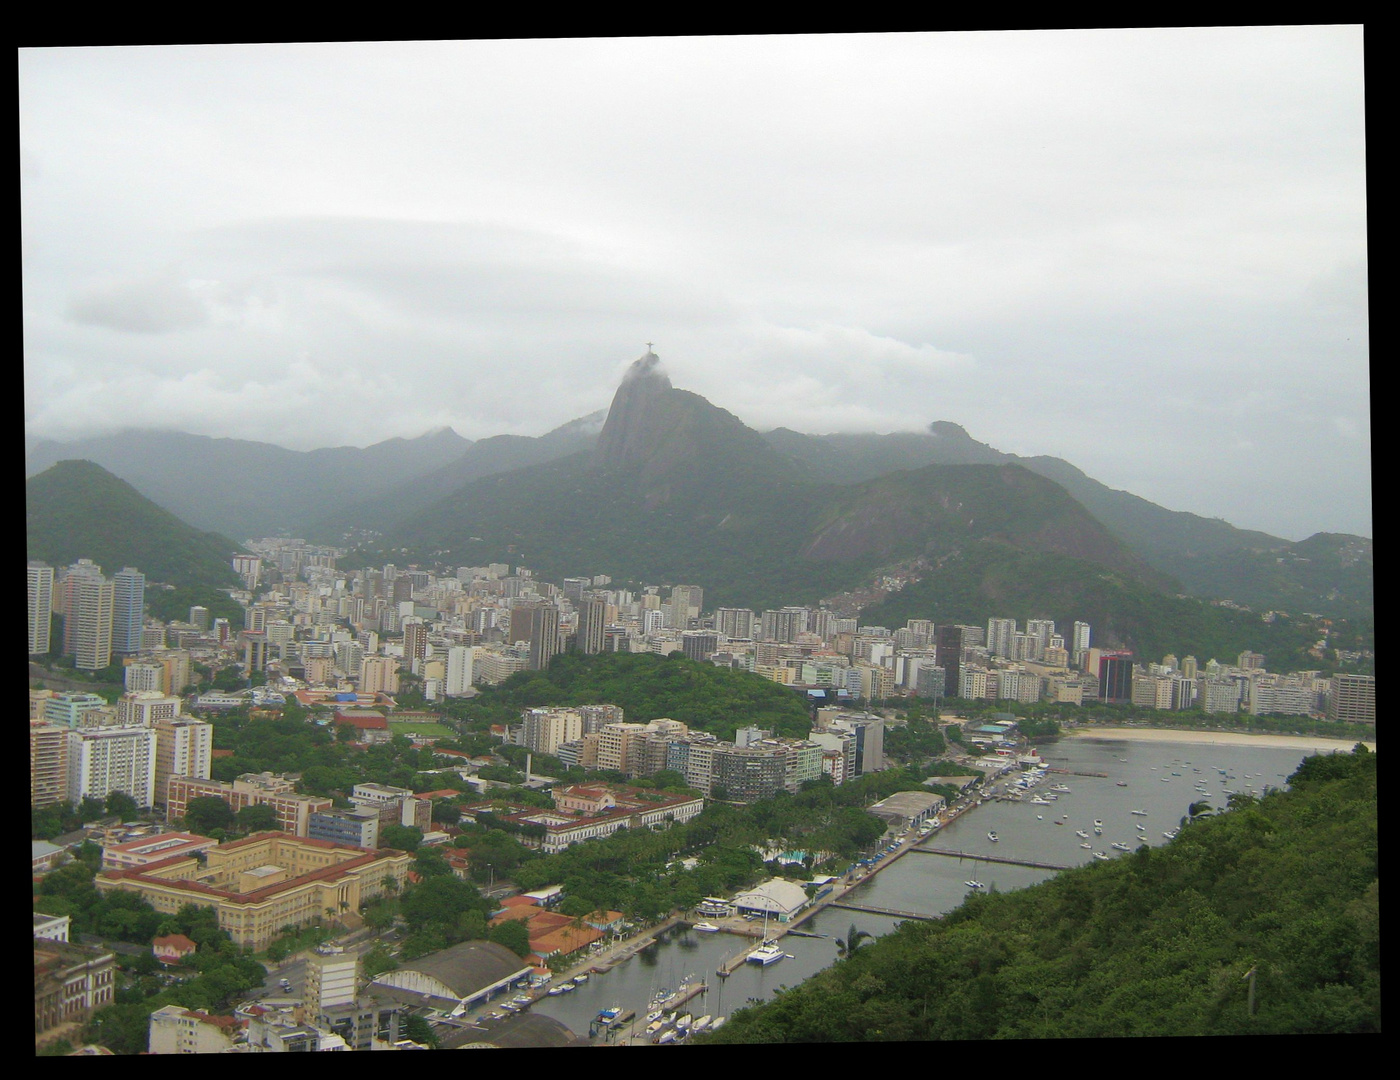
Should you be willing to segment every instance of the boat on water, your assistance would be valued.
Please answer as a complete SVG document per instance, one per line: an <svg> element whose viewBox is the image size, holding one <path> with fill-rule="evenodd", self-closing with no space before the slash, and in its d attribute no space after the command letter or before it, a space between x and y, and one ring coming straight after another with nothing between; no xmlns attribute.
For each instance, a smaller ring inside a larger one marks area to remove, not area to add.
<svg viewBox="0 0 1400 1080"><path fill-rule="evenodd" d="M1171 782L1170 777L1163 777L1159 779L1162 781L1160 782Z"/></svg>
<svg viewBox="0 0 1400 1080"><path fill-rule="evenodd" d="M582 984L589 981L589 977L588 973L583 973L573 977L572 981L576 984Z"/></svg>
<svg viewBox="0 0 1400 1080"><path fill-rule="evenodd" d="M567 987L564 985L552 986L547 991L547 996L559 996L566 992L566 989L574 989L570 983Z"/></svg>
<svg viewBox="0 0 1400 1080"><path fill-rule="evenodd" d="M1089 834L1082 830L1076 830L1076 836L1083 840L1087 840Z"/></svg>
<svg viewBox="0 0 1400 1080"><path fill-rule="evenodd" d="M658 1020L649 1024L645 1030L645 1034L649 1035L653 1035L664 1026L660 1020Z"/></svg>
<svg viewBox="0 0 1400 1080"><path fill-rule="evenodd" d="M985 887L983 883L974 879L965 882L965 884L968 888L975 889L981 889Z"/></svg>
<svg viewBox="0 0 1400 1080"><path fill-rule="evenodd" d="M748 954L747 961L765 966L769 965L783 959L786 955L781 947L775 942L768 942Z"/></svg>
<svg viewBox="0 0 1400 1080"><path fill-rule="evenodd" d="M1092 845L1088 842L1084 842L1079 845L1082 849L1091 849Z"/></svg>
<svg viewBox="0 0 1400 1080"><path fill-rule="evenodd" d="M1095 819L1093 823L1095 828L1103 828L1103 822L1099 819Z"/></svg>
<svg viewBox="0 0 1400 1080"><path fill-rule="evenodd" d="M1056 784L1051 789L1052 791L1060 793L1070 793L1071 789L1065 784Z"/></svg>
<svg viewBox="0 0 1400 1080"><path fill-rule="evenodd" d="M648 1022L655 1022L660 1020L663 1014L660 1010L652 1010L654 1011L648 1012L645 1018Z"/></svg>
<svg viewBox="0 0 1400 1080"><path fill-rule="evenodd" d="M664 1044L675 1043L677 1036L677 1032L673 1029L668 1029L660 1033L660 1035L654 1039L657 1044Z"/></svg>
<svg viewBox="0 0 1400 1080"><path fill-rule="evenodd" d="M710 1026L712 1018L708 1013L695 1021L692 1029L693 1033L699 1033L704 1031Z"/></svg>
<svg viewBox="0 0 1400 1080"><path fill-rule="evenodd" d="M1034 805L1049 805L1051 801L1040 796L1035 796L1029 801Z"/></svg>
<svg viewBox="0 0 1400 1080"><path fill-rule="evenodd" d="M512 998L512 1003L521 1006L527 1006L533 1003L533 998L527 994L519 994Z"/></svg>
<svg viewBox="0 0 1400 1080"><path fill-rule="evenodd" d="M1110 845L1113 849L1126 852L1131 850L1129 845L1119 842L1114 842Z"/></svg>
<svg viewBox="0 0 1400 1080"><path fill-rule="evenodd" d="M1126 781L1118 781L1115 786L1122 787L1127 787L1128 785Z"/></svg>
<svg viewBox="0 0 1400 1080"><path fill-rule="evenodd" d="M1133 815L1140 816L1147 816L1147 811L1140 809L1133 809L1129 812Z"/></svg>
<svg viewBox="0 0 1400 1080"><path fill-rule="evenodd" d="M716 1030L722 1026L726 1022L726 1017L721 1015L716 1017L710 1026L710 1030Z"/></svg>
<svg viewBox="0 0 1400 1080"><path fill-rule="evenodd" d="M1174 829L1163 832L1164 838L1171 840L1176 838L1178 831Z"/></svg>
<svg viewBox="0 0 1400 1080"><path fill-rule="evenodd" d="M692 1024L693 1018L691 1014L687 1013L677 1018L675 1023L678 1030L688 1030Z"/></svg>
<svg viewBox="0 0 1400 1080"><path fill-rule="evenodd" d="M992 842L999 842L999 838L995 831L989 831L987 834L987 838Z"/></svg>
<svg viewBox="0 0 1400 1080"><path fill-rule="evenodd" d="M1108 861L1110 857L1106 853L1097 851L1093 853L1093 859L1104 861Z"/></svg>
<svg viewBox="0 0 1400 1080"><path fill-rule="evenodd" d="M700 922L693 925L692 929L701 932L709 933L718 932L721 928L708 922Z"/></svg>

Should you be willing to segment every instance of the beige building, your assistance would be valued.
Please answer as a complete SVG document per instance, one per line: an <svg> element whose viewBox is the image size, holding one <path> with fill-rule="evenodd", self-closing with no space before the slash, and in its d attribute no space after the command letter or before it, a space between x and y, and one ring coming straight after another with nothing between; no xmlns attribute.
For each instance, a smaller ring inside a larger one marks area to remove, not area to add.
<svg viewBox="0 0 1400 1080"><path fill-rule="evenodd" d="M364 694L397 693L399 689L398 662L394 657L384 656L365 656L361 662L359 692Z"/></svg>
<svg viewBox="0 0 1400 1080"><path fill-rule="evenodd" d="M400 885L414 862L410 854L389 849L373 852L274 832L260 834L206 851L204 866L193 856L180 856L128 870L102 871L94 881L101 893L117 889L137 893L160 913L173 913L189 903L215 908L221 929L227 930L236 944L262 950L283 927L337 919L346 912L356 912L364 901L384 894L389 879Z"/></svg>
<svg viewBox="0 0 1400 1080"><path fill-rule="evenodd" d="M149 1050L153 1054L201 1054L226 1052L234 1046L233 1035L240 1027L239 1022L232 1016L215 1016L176 1005L169 1005L150 1013L148 1035Z"/></svg>
<svg viewBox="0 0 1400 1080"><path fill-rule="evenodd" d="M196 719L177 716L155 722L156 742L155 801L158 805L166 805L168 780L173 776L182 776L199 779L208 779L211 773L213 725Z"/></svg>
<svg viewBox="0 0 1400 1080"><path fill-rule="evenodd" d="M301 837L306 836L312 814L329 809L334 805L332 799L297 794L291 781L270 773L244 774L231 783L185 776L172 776L167 786L166 799L166 821L174 822L183 818L190 798L215 797L224 799L236 813L248 805L268 805L275 811L281 831Z"/></svg>
<svg viewBox="0 0 1400 1080"><path fill-rule="evenodd" d="M30 721L31 807L42 808L65 802L68 797L68 728L59 725Z"/></svg>

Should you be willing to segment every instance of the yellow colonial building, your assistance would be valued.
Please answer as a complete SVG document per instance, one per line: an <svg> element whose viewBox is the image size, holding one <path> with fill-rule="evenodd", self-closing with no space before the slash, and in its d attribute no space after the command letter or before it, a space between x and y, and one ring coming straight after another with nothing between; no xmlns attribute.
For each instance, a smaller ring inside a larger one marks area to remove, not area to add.
<svg viewBox="0 0 1400 1080"><path fill-rule="evenodd" d="M136 892L159 912L172 914L188 903L216 909L220 927L228 932L235 943L261 951L284 926L305 924L357 912L363 902L386 893L386 883L392 878L395 887L403 884L414 857L392 848L369 852L362 849L270 831L207 850L202 863L197 857L176 857L130 869L103 871L94 882L103 893L115 889Z"/></svg>

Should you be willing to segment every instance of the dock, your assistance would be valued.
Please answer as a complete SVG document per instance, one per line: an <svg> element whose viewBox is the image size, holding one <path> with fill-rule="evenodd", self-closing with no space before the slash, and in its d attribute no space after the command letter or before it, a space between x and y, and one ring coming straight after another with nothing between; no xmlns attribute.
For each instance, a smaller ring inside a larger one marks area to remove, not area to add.
<svg viewBox="0 0 1400 1080"><path fill-rule="evenodd" d="M992 863L1058 871L1073 868L1068 865L1048 863L993 855L916 846L910 849L918 853L965 859L977 860Z"/></svg>
<svg viewBox="0 0 1400 1080"><path fill-rule="evenodd" d="M874 905L862 904L842 900L830 902L829 907L897 918L924 921L937 921L942 916L925 913L886 908Z"/></svg>

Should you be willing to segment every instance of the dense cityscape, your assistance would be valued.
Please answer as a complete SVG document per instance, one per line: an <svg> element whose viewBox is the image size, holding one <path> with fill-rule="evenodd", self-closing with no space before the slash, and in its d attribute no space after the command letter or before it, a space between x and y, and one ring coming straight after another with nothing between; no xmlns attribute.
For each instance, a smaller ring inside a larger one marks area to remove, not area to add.
<svg viewBox="0 0 1400 1080"><path fill-rule="evenodd" d="M215 896L218 928L232 949L282 959L306 929L358 943L307 953L306 997L284 1015L228 994L217 1003L234 1012L190 1012L173 1003L150 1010L148 1045L153 1052L453 1046L483 1033L460 1018L499 995L524 989L516 1009L615 935L683 911L576 910L560 880L544 880L520 906L497 890L478 903L477 934L441 951L492 948L492 979L434 1013L439 1032L407 1004L419 985L372 968L454 936L429 931L396 950L367 936L403 924L386 907L401 888L422 889L425 860L459 880L497 885L495 869L629 829L671 830L694 820L710 801L745 807L828 783L837 789L863 778L898 777L894 791L868 785L862 800L893 832L939 823L966 806L961 789L1026 761L1026 730L1053 734L1056 722L1017 721L1014 710L1046 704L1071 721L1086 702L1127 707L1141 717L1188 710L1221 720L1268 715L1374 726L1374 676L1266 671L1263 655L1246 651L1232 663L1171 656L1143 664L1126 651L1096 648L1089 625L991 618L986 625L867 626L826 608L705 609L703 586L616 588L606 576L542 582L526 567L497 564L436 572L415 566L337 570L338 550L269 537L233 560L244 587L228 594L245 611L241 626L196 605L182 621L147 617L144 574L129 566L108 577L88 559L61 569L29 564L30 659L68 658L34 673L120 677L85 689L30 689L31 798L36 824L35 870L86 867L102 903L152 911L154 957L176 973L195 939L174 929ZM521 708L505 724L476 721L474 700L550 668L557 658L620 654L670 658L759 677L789 696L809 730L742 722L710 731L667 716L634 716L610 701ZM262 770L232 776L234 725L292 717L349 749L386 751L376 777L338 790L272 755ZM114 974L115 955L68 940L74 896L41 884L34 920L56 980L82 969L89 984L80 1004L36 1001L39 1028L77 1032L130 984ZM783 877L742 882L768 899L712 897L691 909L713 917L780 909L785 920L812 901L827 871L845 871L855 849L808 860L809 888L782 895ZM986 705L994 723L951 723L947 736L961 752L918 784L907 767L931 764L913 748L912 729L946 749L930 716ZM497 972L509 940L521 957L518 971ZM462 830L497 830L488 846ZM903 810L880 810L903 787Z"/></svg>

